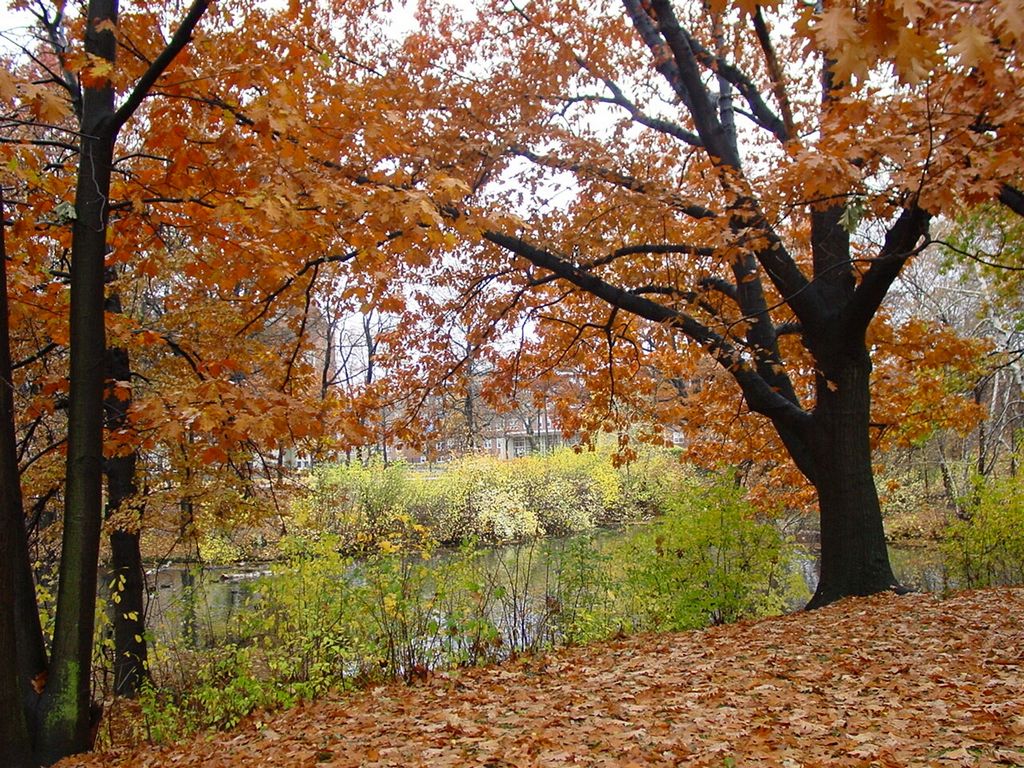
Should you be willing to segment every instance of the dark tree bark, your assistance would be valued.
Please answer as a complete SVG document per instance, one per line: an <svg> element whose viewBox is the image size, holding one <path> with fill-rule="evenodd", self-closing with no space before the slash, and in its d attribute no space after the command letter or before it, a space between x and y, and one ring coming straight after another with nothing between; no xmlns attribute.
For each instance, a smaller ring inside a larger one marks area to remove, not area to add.
<svg viewBox="0 0 1024 768"><path fill-rule="evenodd" d="M999 199L1001 203L1019 215L1024 217L1024 194L1018 189L1008 184L1002 184L999 194Z"/></svg>
<svg viewBox="0 0 1024 768"><path fill-rule="evenodd" d="M18 615L19 575L23 570L29 570L23 508L17 459L12 370L10 349L3 197L0 189L0 495L0 621L0 765L22 768L33 766L32 746L25 702L28 686L24 685L25 671L29 666L27 654L19 648L19 620L23 618ZM35 612L37 627L39 615Z"/></svg>
<svg viewBox="0 0 1024 768"><path fill-rule="evenodd" d="M72 242L70 304L70 385L65 508L52 659L45 693L38 756L47 764L90 747L90 683L102 509L104 355L105 351L104 300L106 237L109 214L108 204L114 144L114 90L110 84L83 88L80 150ZM113 62L117 46L113 33L96 28L101 24L117 24L117 0L89 0L86 52Z"/></svg>
<svg viewBox="0 0 1024 768"><path fill-rule="evenodd" d="M145 585L140 548L140 531L116 530L110 533L111 549L112 578L118 580L117 589L122 598L114 607L114 635L115 645L114 678L115 693L120 696L136 697L149 677L147 645L144 632ZM134 455L125 458L135 464Z"/></svg>
<svg viewBox="0 0 1024 768"><path fill-rule="evenodd" d="M21 695L17 665L17 650L15 634L14 597L14 560L12 556L11 526L3 523L0 527L0 607L0 656L4 660L0 665L0 764L14 768L27 768L33 765L32 748ZM0 479L7 481L6 471L0 473Z"/></svg>
<svg viewBox="0 0 1024 768"><path fill-rule="evenodd" d="M112 456L106 459L107 496L106 517L116 516L117 523L110 534L111 554L110 567L111 591L116 597L113 602L114 656L114 691L119 696L136 697L147 677L147 645L145 639L145 585L140 546L141 511L135 510L125 515L136 497L135 473L138 453L134 448L126 454ZM127 349L115 347L107 350L106 359L107 395L104 404L108 430L114 432L128 429L127 413L131 403L130 385L131 377L130 357ZM120 314L122 310L119 294L113 293L107 298L107 312ZM129 393L125 396L118 396L116 382L129 383Z"/></svg>
<svg viewBox="0 0 1024 768"><path fill-rule="evenodd" d="M818 493L821 537L820 575L817 589L808 607L819 607L846 596L867 595L900 587L890 567L883 527L881 509L873 475L869 434L870 395L869 382L871 363L862 340L845 343L837 339L830 343L829 363L817 384L818 401L813 413L809 434L810 451L814 462L814 475L811 479Z"/></svg>

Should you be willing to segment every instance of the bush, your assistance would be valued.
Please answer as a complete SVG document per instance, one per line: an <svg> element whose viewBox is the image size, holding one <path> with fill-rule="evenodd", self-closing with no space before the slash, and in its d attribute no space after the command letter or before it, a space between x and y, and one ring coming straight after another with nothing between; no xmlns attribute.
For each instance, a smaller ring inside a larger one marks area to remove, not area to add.
<svg viewBox="0 0 1024 768"><path fill-rule="evenodd" d="M326 535L317 540L291 538L283 542L286 558L273 566L271 576L258 580L255 602L248 614L243 638L263 650L263 662L270 677L286 685L293 695L304 698L317 695L334 686L344 687L357 674L363 659L368 653L361 640L367 634L358 614L352 610L359 588L354 562L339 553L340 539L336 536Z"/></svg>
<svg viewBox="0 0 1024 768"><path fill-rule="evenodd" d="M772 523L758 520L739 490L724 482L693 486L689 491L674 498L665 515L629 542L618 556L625 564L626 609L622 613L634 620L634 628L662 631L687 629L713 624L729 623L745 617L781 612L789 600L792 590L802 587L799 575L791 570L792 547Z"/></svg>
<svg viewBox="0 0 1024 768"><path fill-rule="evenodd" d="M582 532L600 525L617 525L648 517L659 512L659 501L685 476L675 458L663 451L644 452L635 464L616 468L610 450L576 452L571 449L561 449L550 454L507 460L477 454L450 462L439 475L422 474L401 463L384 466L380 462L322 467L311 473L308 490L295 507L295 519L311 536L322 531L337 535L344 552L372 552L381 541L394 541L413 521L427 529L432 539L448 547L472 540L488 545L522 542L536 536L560 536Z"/></svg>
<svg viewBox="0 0 1024 768"><path fill-rule="evenodd" d="M943 550L954 581L968 587L976 587L1024 583L1024 483L1019 476L977 483L975 492L963 506L967 514L963 519L955 519L947 526Z"/></svg>
<svg viewBox="0 0 1024 768"><path fill-rule="evenodd" d="M489 501L493 502L493 491L501 485L504 463L494 458L481 456L467 456L450 463L439 476L420 480L421 492L412 516L432 532L438 542L450 546L478 538L485 542L496 541L486 535L477 537L483 527L480 522L481 513ZM491 503L488 524L492 531L513 530L516 526L510 521L504 522L499 518L504 511L511 516L512 511L497 508Z"/></svg>
<svg viewBox="0 0 1024 768"><path fill-rule="evenodd" d="M600 540L593 537L577 537L566 544L553 560L557 569L553 594L546 597L546 606L552 613L553 641L573 645L583 644L604 638L624 629L627 620L620 612L616 600L617 593L622 591L621 580L624 570L602 546Z"/></svg>
<svg viewBox="0 0 1024 768"><path fill-rule="evenodd" d="M384 464L377 458L365 465L357 462L319 467L310 474L308 492L296 503L295 514L297 521L304 529L337 535L342 550L353 552L374 549L379 542L393 539L407 528L410 508L413 504L416 488L407 465L400 463Z"/></svg>

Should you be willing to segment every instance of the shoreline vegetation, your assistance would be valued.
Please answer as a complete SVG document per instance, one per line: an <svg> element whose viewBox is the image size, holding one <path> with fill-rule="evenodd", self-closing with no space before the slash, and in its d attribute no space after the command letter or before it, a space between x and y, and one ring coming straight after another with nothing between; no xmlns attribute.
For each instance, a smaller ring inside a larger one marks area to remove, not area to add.
<svg viewBox="0 0 1024 768"><path fill-rule="evenodd" d="M735 765L1024 765L1024 658L1021 647L1024 588L996 588L948 594L881 595L848 599L818 610L679 633L639 635L519 658L502 664L426 675L410 686L395 683L341 696L334 691L281 713L254 712L226 733L204 733L183 743L99 752L66 759L59 768L272 765L380 766Z"/></svg>
<svg viewBox="0 0 1024 768"><path fill-rule="evenodd" d="M136 701L106 698L107 713L97 734L99 748L168 743L208 730L232 730L258 713L285 709L339 693L370 689L396 679L409 683L473 668L638 634L675 632L777 615L805 602L810 593L798 568L800 545L792 528L751 505L730 475L701 474L680 465L672 454L654 452L626 468L615 467L610 454L563 453L508 462L474 458L451 464L442 475L426 476L401 465L328 466L310 475L308 491L293 506L288 533L272 543L277 556L264 564L270 574L246 581L244 599L227 618L214 618L199 570L184 569L182 590L172 605L159 605L160 621L176 627L170 635L148 628L150 680ZM1009 485L1000 494L979 495L973 521L951 522L943 552L958 585L973 586L1023 582L1024 550L1016 520L1022 516ZM208 534L198 547L206 562L229 561L240 551L235 541L199 517ZM95 677L99 691L113 650L101 617ZM601 526L637 523L611 534Z"/></svg>
<svg viewBox="0 0 1024 768"><path fill-rule="evenodd" d="M202 729L233 727L254 710L286 708L333 690L359 689L393 679L411 681L442 670L470 667L638 632L680 630L775 613L809 596L799 574L791 568L794 543L744 501L741 489L680 471L670 475L659 462L657 472L619 471L610 460L569 454L543 461L479 464L428 482L433 496L424 497L402 468L338 467L315 479L313 499L296 507L294 532L277 542L283 558L270 564L271 575L253 580L247 604L219 628L212 628L194 578L162 619L182 627L177 637L149 637L152 683L143 690L128 731L100 730L100 745L149 740L159 744ZM648 520L612 538L595 525ZM486 483L482 471L498 467L504 473L495 484Z"/></svg>

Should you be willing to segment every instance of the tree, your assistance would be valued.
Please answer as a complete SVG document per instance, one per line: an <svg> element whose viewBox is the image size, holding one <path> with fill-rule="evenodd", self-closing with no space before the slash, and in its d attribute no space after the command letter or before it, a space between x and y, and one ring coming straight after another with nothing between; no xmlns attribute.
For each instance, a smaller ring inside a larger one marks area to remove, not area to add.
<svg viewBox="0 0 1024 768"><path fill-rule="evenodd" d="M439 64L422 70L437 95L429 116L435 135L451 149L430 159L440 167L462 169L464 199L446 210L454 226L483 240L471 263L437 269L438 284L491 282L487 300L496 325L513 314L538 328L537 359L603 360L604 380L590 392L591 403L620 419L652 394L641 373L653 361L669 381L694 376L698 354L715 360L748 410L771 425L776 442L816 491L821 519L821 579L810 606L899 587L889 563L871 461L873 322L901 268L928 243L930 221L979 200L1008 196L1022 159L1014 74L1021 31L1009 5L989 1L964 10L956 4L829 3L822 11L741 1L737 4L623 0L623 4L481 5L473 19L437 9L433 28L410 40L407 49ZM798 30L789 40L771 28Z"/></svg>
<svg viewBox="0 0 1024 768"><path fill-rule="evenodd" d="M146 68L120 105L115 104L114 71L118 14L117 0L93 0L88 7L84 33L85 66L72 75L60 49L55 81L65 88L76 112L79 136L77 182L71 214L70 385L64 522L54 639L45 684L35 681L41 690L38 721L30 723L33 733L19 733L11 748L18 754L34 751L36 761L47 763L90 746L90 681L99 543L102 520L102 479L105 330L104 292L113 154L118 134L174 58L185 47L209 2L196 0L168 44ZM21 671L32 651L19 646L16 653L2 659L8 670ZM5 537L14 538L20 521L13 510L4 516Z"/></svg>
<svg viewBox="0 0 1024 768"><path fill-rule="evenodd" d="M107 484L105 516L110 532L110 574L114 604L112 622L114 630L114 691L119 695L136 696L149 676L147 665L148 648L145 639L145 588L141 546L142 509L137 494L136 474L139 456L138 443L129 433L128 415L131 405L132 370L130 354L127 348L107 345L105 356L105 378L107 385L104 406L106 429L116 437L104 460L104 472ZM121 297L115 290L108 290L105 311L115 314L122 314ZM107 268L109 280L116 279L116 270Z"/></svg>
<svg viewBox="0 0 1024 768"><path fill-rule="evenodd" d="M175 57L188 43L210 0L196 0L166 47L141 76L123 103L116 105L114 82L102 72L103 61L111 68L115 61L118 8L116 0L90 0L87 16L84 51L98 63L95 70L86 74L81 85L79 115L81 138L71 246L70 361L70 388L68 423L68 447L64 523L52 658L42 702L42 716L35 752L47 763L90 746L90 681L99 545L102 522L103 424L105 377L105 284L110 191L115 147L119 132Z"/></svg>
<svg viewBox="0 0 1024 768"><path fill-rule="evenodd" d="M267 456L284 442L299 443L321 434L325 420L341 434L359 435L358 413L327 413L316 366L310 362L310 314L317 292L340 271L350 272L344 299L369 307L387 290L382 243L411 248L437 239L439 227L416 226L430 197L386 176L371 181L365 173L391 154L388 108L396 97L393 82L377 63L380 12L375 2L346 4L345 11L295 4L275 12L245 3L220 4L193 38L207 4L198 0L175 27L178 12L146 5L119 14L116 3L96 0L80 19L36 5L41 34L26 45L20 69L4 69L0 82L5 116L0 144L5 181L17 188L18 200L9 230L18 258L12 260L12 340L24 346L11 387L30 393L19 445L35 452L40 424L53 428L50 443L6 470L27 477L58 456L65 441L61 421L68 412L66 488L38 495L65 504L56 633L47 676L36 674L26 642L0 662L19 674L31 717L27 727L37 763L88 747L90 674L104 466L109 474L108 510L114 527L132 515L124 506L133 486L146 488L146 507L162 515L187 510L201 525L235 525L255 519L262 478L277 480ZM2 545L15 553L17 595L14 625L27 638L32 623L17 613L22 602L38 617L26 552L17 548L25 516L13 503L4 509ZM346 55L331 59L325 48L344 32L353 41ZM122 396L130 372L123 355L147 376L133 380L129 401ZM71 347L70 374L63 369L67 346Z"/></svg>
<svg viewBox="0 0 1024 768"><path fill-rule="evenodd" d="M943 243L948 263L943 270L952 286L939 286L938 295L958 294L966 316L952 318L952 322L964 323L969 334L989 337L997 354L983 377L975 384L975 399L988 403L988 418L977 429L975 472L982 478L997 469L1001 459L1005 458L1008 470L1015 474L1021 421L1024 420L1024 343L1024 308L1021 303L1022 241L1024 233L1024 214L1012 207L991 204L965 211ZM1005 198L1005 186L999 199Z"/></svg>
<svg viewBox="0 0 1024 768"><path fill-rule="evenodd" d="M8 325L6 229L2 190L0 190L0 276L4 290L0 296L0 416L0 488L3 495L0 499L0 618L0 658L13 659L18 657L20 615L17 610L19 570L28 563L25 541L25 529L16 448L13 380ZM32 765L30 733L23 701L21 670L16 664L0 664L0 761L15 768Z"/></svg>
<svg viewBox="0 0 1024 768"><path fill-rule="evenodd" d="M927 488L935 487L937 501L961 517L968 517L972 498L986 479L1015 472L1024 379L1019 273L1020 233L1024 231L1024 218L997 203L966 210L953 222L943 222L934 228L937 247L904 270L890 298L889 314L905 318L907 323L931 322L939 334L945 329L943 340L915 355L915 367L928 366L930 361L940 361L959 345L976 346L974 370L936 370L932 377L921 377L920 386L956 388L969 394L976 413L973 418L945 411L926 424L901 424L887 434L882 448L907 446L903 459ZM899 403L919 398L919 387L904 380L895 382L897 388L886 401L899 409ZM932 487L930 477L938 479Z"/></svg>

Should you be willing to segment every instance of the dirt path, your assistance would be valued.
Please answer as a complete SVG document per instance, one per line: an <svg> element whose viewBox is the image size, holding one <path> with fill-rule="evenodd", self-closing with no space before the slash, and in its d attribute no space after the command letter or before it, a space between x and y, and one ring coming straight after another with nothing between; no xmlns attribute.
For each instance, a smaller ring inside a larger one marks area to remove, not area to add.
<svg viewBox="0 0 1024 768"><path fill-rule="evenodd" d="M958 593L944 600L930 595L882 596L846 601L816 612L675 635L639 636L498 667L436 676L414 687L391 685L339 700L319 701L246 725L235 732L202 736L187 744L115 754L91 755L61 763L61 768L109 766L177 768L231 766L431 766L797 766L1024 765L1024 588Z"/></svg>

